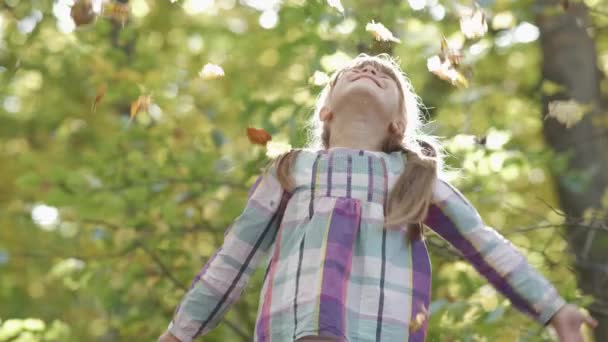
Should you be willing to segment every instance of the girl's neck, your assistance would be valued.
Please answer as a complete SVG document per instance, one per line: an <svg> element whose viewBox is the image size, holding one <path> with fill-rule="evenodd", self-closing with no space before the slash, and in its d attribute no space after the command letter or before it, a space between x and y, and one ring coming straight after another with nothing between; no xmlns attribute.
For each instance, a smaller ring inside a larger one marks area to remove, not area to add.
<svg viewBox="0 0 608 342"><path fill-rule="evenodd" d="M351 122L347 124L341 124L339 123L332 125L329 144L329 148L336 147L344 147L354 149L359 149L371 151L382 151L382 141L386 135L386 131L379 128L372 124L365 122Z"/></svg>

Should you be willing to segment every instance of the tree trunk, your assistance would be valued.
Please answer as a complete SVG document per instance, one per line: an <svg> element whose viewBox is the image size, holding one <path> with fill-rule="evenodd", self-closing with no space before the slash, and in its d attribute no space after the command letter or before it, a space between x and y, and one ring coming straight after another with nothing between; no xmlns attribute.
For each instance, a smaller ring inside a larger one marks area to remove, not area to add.
<svg viewBox="0 0 608 342"><path fill-rule="evenodd" d="M562 10L557 1L539 0L537 3L539 11L535 19L540 30L540 46L542 50L542 80L556 83L563 87L561 91L553 94L543 94L542 100L543 112L543 130L547 142L556 153L572 153L566 169L570 176L558 170L551 170L555 178L561 207L568 217L566 232L570 251L575 257L574 266L577 273L578 283L583 292L594 296L595 302L586 309L599 321L599 325L594 331L596 341L608 341L608 255L608 226L605 212L594 220L586 221L583 228L581 224L583 215L588 208L602 210L602 198L607 191L608 179L608 136L605 122L608 118L608 113L602 111L600 87L601 73L597 66L597 52L593 41L586 29L589 25L588 11L582 2L569 5L567 11ZM552 118L544 118L548 111L548 103L555 100L572 100L585 104L592 104L593 108L586 113L582 120L569 129ZM583 185L582 190L572 186L573 171L589 177L587 182L583 176L577 176L573 179ZM549 14L549 9L557 14Z"/></svg>

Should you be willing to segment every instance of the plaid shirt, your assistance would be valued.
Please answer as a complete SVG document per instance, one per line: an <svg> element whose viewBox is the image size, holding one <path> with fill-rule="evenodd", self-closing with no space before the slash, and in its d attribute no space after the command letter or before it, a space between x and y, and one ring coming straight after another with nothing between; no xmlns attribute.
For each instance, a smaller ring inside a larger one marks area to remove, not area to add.
<svg viewBox="0 0 608 342"><path fill-rule="evenodd" d="M258 309L254 341L293 341L307 335L336 336L342 341L425 341L428 320L416 320L429 307L431 288L431 265L424 238L408 242L405 230L385 230L383 224L388 194L407 161L401 152L387 153L338 147L315 151L303 149L297 157L293 175L297 185L291 194L282 190L274 169L265 177L259 176L249 194L245 209L228 228L223 243L194 279L190 289L177 307L169 327L170 332L182 341L189 341L212 330L240 295L249 277L265 256L269 257ZM445 180L438 178L435 183L433 201L424 224L461 252L465 259L519 310L544 325L565 302L552 285L527 262L525 258L513 245L495 230L485 225L476 210L458 190Z"/></svg>

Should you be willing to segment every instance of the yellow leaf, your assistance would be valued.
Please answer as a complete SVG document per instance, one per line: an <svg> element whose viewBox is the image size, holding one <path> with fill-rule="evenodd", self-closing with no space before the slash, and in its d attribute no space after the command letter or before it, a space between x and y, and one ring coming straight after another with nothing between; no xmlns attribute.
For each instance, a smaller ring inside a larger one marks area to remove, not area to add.
<svg viewBox="0 0 608 342"><path fill-rule="evenodd" d="M105 84L101 84L98 88L97 92L96 97L92 106L92 109L95 113L97 104L99 103L105 94L106 90L106 86Z"/></svg>
<svg viewBox="0 0 608 342"><path fill-rule="evenodd" d="M391 41L399 43L402 42L391 33L383 24L379 22L377 23L372 20L372 22L366 25L366 31L371 32L374 36L376 40L381 41Z"/></svg>
<svg viewBox="0 0 608 342"><path fill-rule="evenodd" d="M568 128L572 127L574 125L581 120L587 110L591 109L593 107L590 105L585 105L571 99L567 101L561 100L557 100L549 102L548 107L548 113L545 119L548 117L553 117L559 122L563 124Z"/></svg>
<svg viewBox="0 0 608 342"><path fill-rule="evenodd" d="M463 33L465 37L470 39L475 38L482 37L487 31L487 24L484 12L478 7L470 13L460 16L460 28Z"/></svg>
<svg viewBox="0 0 608 342"><path fill-rule="evenodd" d="M132 102L131 104L130 111L130 121L132 121L135 116L139 111L143 111L147 110L151 102L151 95L140 95L137 100Z"/></svg>
<svg viewBox="0 0 608 342"><path fill-rule="evenodd" d="M199 76L205 80L210 80L220 78L224 76L224 71L221 66L209 63L207 63L207 65L206 63L200 72L199 71Z"/></svg>

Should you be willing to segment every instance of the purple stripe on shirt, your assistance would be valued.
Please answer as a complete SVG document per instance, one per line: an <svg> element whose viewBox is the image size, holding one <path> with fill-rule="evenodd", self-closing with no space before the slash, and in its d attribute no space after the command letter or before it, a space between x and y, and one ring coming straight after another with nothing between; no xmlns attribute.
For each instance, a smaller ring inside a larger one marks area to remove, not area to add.
<svg viewBox="0 0 608 342"><path fill-rule="evenodd" d="M336 201L331 217L327 235L325 260L323 267L319 313L319 320L318 324L320 329L325 328L345 333L346 329L346 316L345 309L348 284L352 262L353 247L360 225L361 208L360 202L338 197Z"/></svg>
<svg viewBox="0 0 608 342"><path fill-rule="evenodd" d="M414 290L412 296L412 304L411 319L414 320L419 312L423 310L430 311L431 273L431 265L426 247L422 239L411 240L412 266L412 281ZM410 332L409 342L424 342L426 338L428 317L419 329Z"/></svg>
<svg viewBox="0 0 608 342"><path fill-rule="evenodd" d="M539 313L529 304L527 300L517 293L513 287L483 258L480 252L476 250L472 243L465 238L455 225L455 223L447 216L442 211L436 204L432 204L429 209L425 224L460 251L463 255L477 270L481 274L498 290L508 297L512 304L523 312L528 312L532 317L539 318Z"/></svg>

